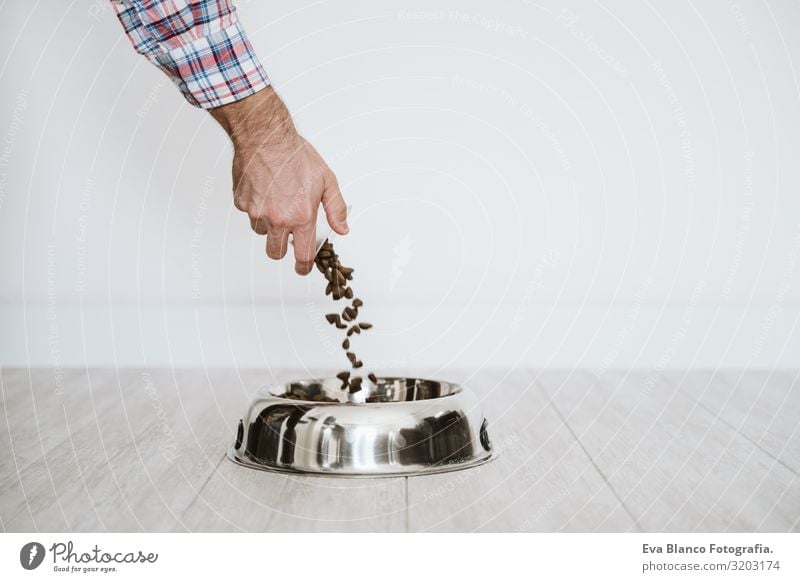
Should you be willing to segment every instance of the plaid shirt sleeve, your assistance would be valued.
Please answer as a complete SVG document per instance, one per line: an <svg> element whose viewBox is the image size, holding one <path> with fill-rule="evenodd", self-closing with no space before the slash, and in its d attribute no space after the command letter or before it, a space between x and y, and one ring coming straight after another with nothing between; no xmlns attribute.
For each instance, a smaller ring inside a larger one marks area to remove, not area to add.
<svg viewBox="0 0 800 582"><path fill-rule="evenodd" d="M179 88L188 101L197 107L212 108L242 99L268 86L270 82L245 34L230 0L112 0L116 13L135 49L168 75Z"/></svg>

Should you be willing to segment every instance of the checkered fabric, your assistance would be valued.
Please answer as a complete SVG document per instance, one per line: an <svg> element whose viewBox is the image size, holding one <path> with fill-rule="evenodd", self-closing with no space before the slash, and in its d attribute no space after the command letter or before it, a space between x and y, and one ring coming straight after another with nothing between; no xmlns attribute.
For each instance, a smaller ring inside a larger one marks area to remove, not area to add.
<svg viewBox="0 0 800 582"><path fill-rule="evenodd" d="M255 54L236 15L235 8L229 0L111 0L119 19L136 50L165 72L175 83L189 102L198 107L211 108L239 100L268 86L270 82Z"/></svg>

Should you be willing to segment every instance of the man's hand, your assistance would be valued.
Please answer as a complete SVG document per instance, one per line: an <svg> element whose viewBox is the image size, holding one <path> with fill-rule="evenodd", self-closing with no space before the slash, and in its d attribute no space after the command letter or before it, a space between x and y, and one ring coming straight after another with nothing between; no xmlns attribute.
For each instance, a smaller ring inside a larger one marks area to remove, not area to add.
<svg viewBox="0 0 800 582"><path fill-rule="evenodd" d="M211 114L228 133L234 143L233 175L234 205L249 215L252 228L256 233L267 236L266 253L272 259L282 259L287 251L289 233L293 235L296 273L307 275L313 268L316 243L316 218L320 202L324 207L328 223L335 232L342 235L349 231L346 221L346 206L333 173L313 147L297 133L288 110L270 86L242 100L210 110Z"/></svg>

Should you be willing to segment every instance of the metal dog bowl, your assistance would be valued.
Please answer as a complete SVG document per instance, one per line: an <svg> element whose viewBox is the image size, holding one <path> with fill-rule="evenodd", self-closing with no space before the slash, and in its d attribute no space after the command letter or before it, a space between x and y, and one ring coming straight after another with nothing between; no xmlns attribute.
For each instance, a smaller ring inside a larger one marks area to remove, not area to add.
<svg viewBox="0 0 800 582"><path fill-rule="evenodd" d="M378 378L377 386L365 381L361 390L352 395L340 389L341 383L337 378L298 381L260 390L244 418L240 421L235 446L227 452L230 459L247 467L284 472L332 476L371 477L424 474L462 469L486 462L494 455L478 400L472 393L459 385L447 382L410 378Z"/></svg>

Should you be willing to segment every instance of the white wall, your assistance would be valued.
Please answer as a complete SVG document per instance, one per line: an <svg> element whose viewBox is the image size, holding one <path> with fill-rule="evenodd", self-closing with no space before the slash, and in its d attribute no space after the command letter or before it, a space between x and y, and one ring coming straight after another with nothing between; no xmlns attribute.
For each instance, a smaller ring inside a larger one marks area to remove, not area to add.
<svg viewBox="0 0 800 582"><path fill-rule="evenodd" d="M375 324L374 334L360 340L356 350L377 369L429 366L800 366L800 80L800 5L792 1L643 2L557 3L455 1L371 2L239 1L240 13L260 57L305 134L327 156L353 208L352 235L336 243L345 261L356 268L355 288L366 304L362 316ZM6 2L0 6L0 233L0 364L5 365L299 365L337 367L344 363L333 333L321 319L330 308L318 273L305 280L294 275L292 265L269 262L245 218L232 207L229 176L230 146L208 115L187 105L160 73L133 52L105 0L52 3Z"/></svg>

